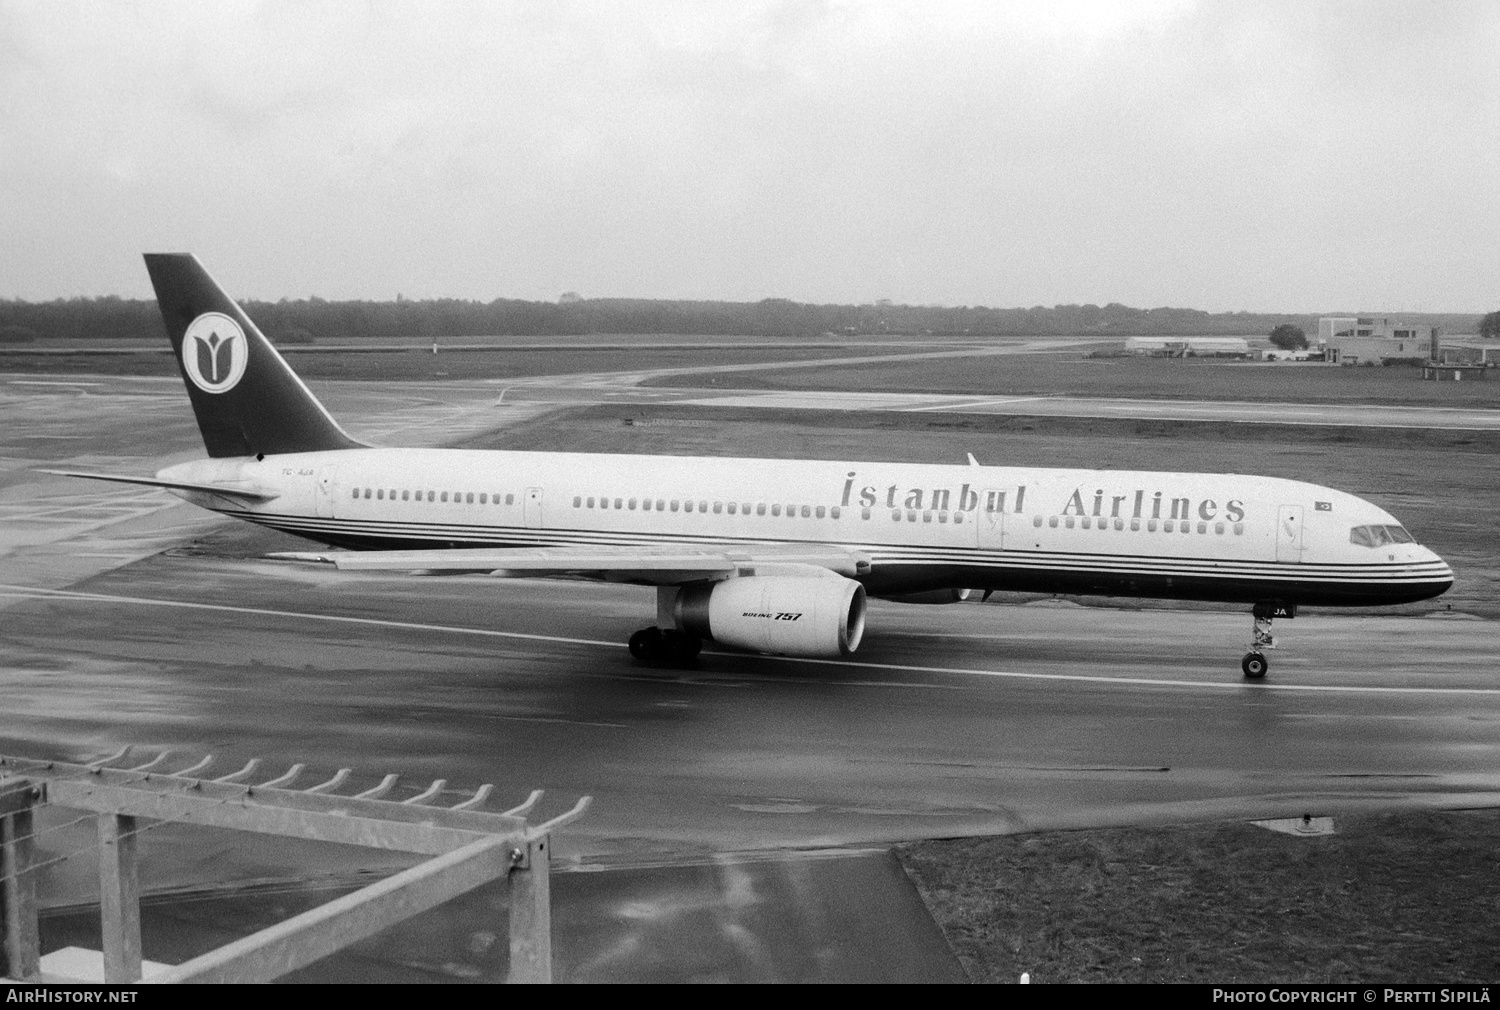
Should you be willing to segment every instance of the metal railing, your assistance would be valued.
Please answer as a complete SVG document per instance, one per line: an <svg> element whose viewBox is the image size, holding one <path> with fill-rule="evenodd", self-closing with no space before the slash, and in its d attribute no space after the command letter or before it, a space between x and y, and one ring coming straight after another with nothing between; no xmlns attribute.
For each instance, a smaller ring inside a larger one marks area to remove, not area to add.
<svg viewBox="0 0 1500 1010"><path fill-rule="evenodd" d="M35 808L42 803L86 812L53 831L93 818L97 821L104 982L264 982L296 970L486 883L505 877L509 885L510 982L551 982L550 833L582 816L591 799L584 796L566 813L534 826L526 818L543 796L537 789L523 803L497 814L480 809L494 790L489 784L449 807L435 805L447 782L438 779L421 792L401 800L388 799L399 779L389 774L378 785L349 796L335 792L352 774L349 768L306 788L292 788L306 770L301 764L257 784L259 759L215 779L202 777L213 757L174 772L163 771L169 752L132 766L123 766L129 747L95 762L76 764L0 756L0 920L4 927L4 974L16 980L45 981L40 965L36 871L79 853L38 860ZM183 823L422 854L431 857L420 864L234 942L143 979L137 841L142 832L165 823Z"/></svg>

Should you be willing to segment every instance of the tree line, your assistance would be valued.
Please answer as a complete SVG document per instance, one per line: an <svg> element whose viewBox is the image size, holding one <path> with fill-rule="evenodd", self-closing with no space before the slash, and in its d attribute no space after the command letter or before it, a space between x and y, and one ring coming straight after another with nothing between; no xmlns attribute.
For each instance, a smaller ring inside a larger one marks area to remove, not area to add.
<svg viewBox="0 0 1500 1010"><path fill-rule="evenodd" d="M580 335L660 333L805 338L877 334L953 336L1028 336L1239 335L1263 333L1284 322L1315 330L1316 317L1265 313L1216 313L1180 308L1138 309L1115 303L1022 308L952 307L887 304L813 304L773 298L754 302L698 301L599 298L546 302L505 299L489 301L450 299L372 301L313 299L241 302L243 308L272 340L301 341L323 338L356 339L513 336L562 337ZM0 341L160 340L164 334L155 301L109 297L32 302L0 299Z"/></svg>

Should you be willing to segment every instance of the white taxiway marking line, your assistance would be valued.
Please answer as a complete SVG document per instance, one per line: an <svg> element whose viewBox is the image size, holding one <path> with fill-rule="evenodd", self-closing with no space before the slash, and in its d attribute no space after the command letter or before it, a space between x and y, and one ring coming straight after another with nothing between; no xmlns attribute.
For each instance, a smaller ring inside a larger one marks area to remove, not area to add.
<svg viewBox="0 0 1500 1010"><path fill-rule="evenodd" d="M1115 677L1075 674L1033 673L780 656L755 656L759 659L798 664L912 673L931 673L977 677L1099 684L1103 685L1230 690L1295 691L1321 693L1408 695L1465 695L1500 696L1500 688L1449 688L1283 684L1269 683L1247 684L1241 681L1177 681L1159 678ZM198 603L46 589L0 584L0 597L40 599L67 599L225 612L470 635L618 648L626 647L619 642L464 627ZM712 652L708 654L734 656L744 654Z"/></svg>
<svg viewBox="0 0 1500 1010"><path fill-rule="evenodd" d="M950 410L960 411L971 410L975 408L1045 400L1054 398L1043 396L1030 396L993 399L984 399L973 401L960 401L923 406L904 408L906 412L930 412Z"/></svg>
<svg viewBox="0 0 1500 1010"><path fill-rule="evenodd" d="M0 584L0 597L44 599L67 599L225 612L332 622L494 637L623 648L625 643L617 642L430 624L355 617L198 603L44 589Z"/></svg>

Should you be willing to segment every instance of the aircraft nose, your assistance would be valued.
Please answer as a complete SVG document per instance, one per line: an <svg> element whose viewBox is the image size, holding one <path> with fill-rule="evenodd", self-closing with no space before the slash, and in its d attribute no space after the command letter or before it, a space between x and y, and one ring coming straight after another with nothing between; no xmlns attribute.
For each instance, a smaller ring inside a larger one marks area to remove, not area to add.
<svg viewBox="0 0 1500 1010"><path fill-rule="evenodd" d="M1419 547L1417 562L1436 579L1445 579L1451 585L1454 578L1453 570L1445 560L1433 551L1425 547Z"/></svg>

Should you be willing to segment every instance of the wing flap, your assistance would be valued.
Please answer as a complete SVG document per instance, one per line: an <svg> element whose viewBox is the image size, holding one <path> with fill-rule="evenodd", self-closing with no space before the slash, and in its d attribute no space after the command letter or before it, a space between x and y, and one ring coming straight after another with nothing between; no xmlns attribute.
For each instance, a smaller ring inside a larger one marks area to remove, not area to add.
<svg viewBox="0 0 1500 1010"><path fill-rule="evenodd" d="M693 551L670 547L490 548L434 550L297 552L273 553L272 558L330 563L349 571L419 571L431 573L487 573L495 577L569 576L665 585L730 577L748 568L790 565L814 567L850 577L866 573L870 564L869 556L842 547L813 544L733 544Z"/></svg>

